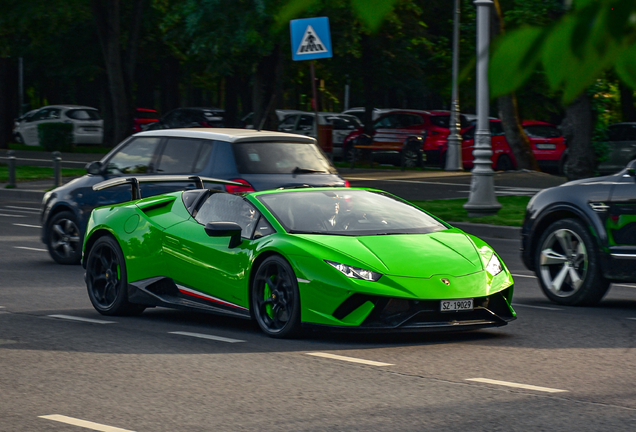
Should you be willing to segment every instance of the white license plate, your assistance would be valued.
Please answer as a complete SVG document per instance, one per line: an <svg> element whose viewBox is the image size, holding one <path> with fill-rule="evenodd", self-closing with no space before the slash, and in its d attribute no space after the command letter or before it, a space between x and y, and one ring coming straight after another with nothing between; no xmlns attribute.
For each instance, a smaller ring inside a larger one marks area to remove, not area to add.
<svg viewBox="0 0 636 432"><path fill-rule="evenodd" d="M440 311L443 312L466 311L473 311L473 299L452 299L450 300L444 300L440 301Z"/></svg>
<svg viewBox="0 0 636 432"><path fill-rule="evenodd" d="M546 144L536 144L536 147L539 149L555 149L557 145L548 143Z"/></svg>

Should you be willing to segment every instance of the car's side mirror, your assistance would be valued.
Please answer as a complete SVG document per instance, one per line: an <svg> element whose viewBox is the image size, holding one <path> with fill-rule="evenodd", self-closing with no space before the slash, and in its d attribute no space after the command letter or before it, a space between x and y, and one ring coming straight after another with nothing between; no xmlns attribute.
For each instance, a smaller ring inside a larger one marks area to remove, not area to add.
<svg viewBox="0 0 636 432"><path fill-rule="evenodd" d="M103 172L103 164L99 161L95 161L88 163L86 166L87 173L93 175L101 175Z"/></svg>
<svg viewBox="0 0 636 432"><path fill-rule="evenodd" d="M240 225L234 222L207 222L204 228L207 235L211 237L230 237L229 248L234 248L241 244L241 233L242 229Z"/></svg>

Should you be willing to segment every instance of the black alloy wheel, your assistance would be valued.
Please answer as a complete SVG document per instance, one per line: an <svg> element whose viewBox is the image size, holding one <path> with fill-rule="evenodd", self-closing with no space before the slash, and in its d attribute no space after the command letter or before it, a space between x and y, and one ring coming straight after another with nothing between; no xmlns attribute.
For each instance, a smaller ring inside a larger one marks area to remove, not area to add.
<svg viewBox="0 0 636 432"><path fill-rule="evenodd" d="M555 222L548 227L541 236L535 256L535 271L544 294L553 302L563 305L595 305L602 299L609 287L609 282L603 277L596 245L590 233L579 219L564 219Z"/></svg>
<svg viewBox="0 0 636 432"><path fill-rule="evenodd" d="M143 312L145 306L128 302L127 287L127 276L124 256L117 241L112 236L103 236L97 240L89 252L86 269L86 281L89 298L94 307L102 315L135 315Z"/></svg>
<svg viewBox="0 0 636 432"><path fill-rule="evenodd" d="M80 263L81 255L82 240L76 216L71 211L64 211L55 215L49 222L47 233L47 245L50 255L57 263L71 265Z"/></svg>
<svg viewBox="0 0 636 432"><path fill-rule="evenodd" d="M497 158L496 170L501 171L509 171L514 169L514 165L511 159L508 155L504 154L502 154Z"/></svg>
<svg viewBox="0 0 636 432"><path fill-rule="evenodd" d="M286 260L280 256L274 255L265 259L258 267L252 285L252 305L255 317L261 329L269 336L279 338L289 338L297 336L300 332L300 301L297 280L292 268Z"/></svg>
<svg viewBox="0 0 636 432"><path fill-rule="evenodd" d="M408 144L401 153L401 166L404 168L409 168L422 167L422 157L421 144Z"/></svg>

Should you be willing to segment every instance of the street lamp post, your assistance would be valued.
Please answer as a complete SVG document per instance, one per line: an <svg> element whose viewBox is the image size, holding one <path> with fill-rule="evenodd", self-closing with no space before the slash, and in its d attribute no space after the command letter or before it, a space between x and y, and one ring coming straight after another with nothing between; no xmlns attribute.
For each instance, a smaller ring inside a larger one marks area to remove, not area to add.
<svg viewBox="0 0 636 432"><path fill-rule="evenodd" d="M459 51L459 33L460 11L460 0L454 0L454 15L453 36L452 59L452 88L450 122L450 133L448 139L448 144L446 161L445 166L445 171L461 171L463 167L461 152L460 117L458 93L458 83Z"/></svg>
<svg viewBox="0 0 636 432"><path fill-rule="evenodd" d="M493 4L493 0L475 0L474 2L477 7L477 124L475 136L474 165L472 172L470 192L468 202L463 206L468 212L469 217L493 215L502 207L495 197L492 163L491 137L489 125L489 96L487 70L488 72L490 11Z"/></svg>

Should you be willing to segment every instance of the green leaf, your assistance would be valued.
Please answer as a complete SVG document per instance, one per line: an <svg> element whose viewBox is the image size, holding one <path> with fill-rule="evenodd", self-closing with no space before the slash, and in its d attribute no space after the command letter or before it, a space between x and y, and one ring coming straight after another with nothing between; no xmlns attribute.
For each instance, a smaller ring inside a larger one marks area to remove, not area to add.
<svg viewBox="0 0 636 432"><path fill-rule="evenodd" d="M287 25L290 20L298 18L303 12L317 2L317 0L289 0L281 9L275 17L276 24L279 26L283 26Z"/></svg>
<svg viewBox="0 0 636 432"><path fill-rule="evenodd" d="M508 94L520 87L529 77L535 69L539 58L540 49L545 33L544 29L528 26L510 32L499 37L493 45L493 52L489 64L489 75L490 93L492 98Z"/></svg>
<svg viewBox="0 0 636 432"><path fill-rule="evenodd" d="M632 46L625 50L617 60L616 65L616 71L621 79L628 85L634 89L636 89L636 44L633 44Z"/></svg>
<svg viewBox="0 0 636 432"><path fill-rule="evenodd" d="M384 19L393 9L394 5L398 0L350 0L353 8L360 19L367 27L370 31L376 31Z"/></svg>

